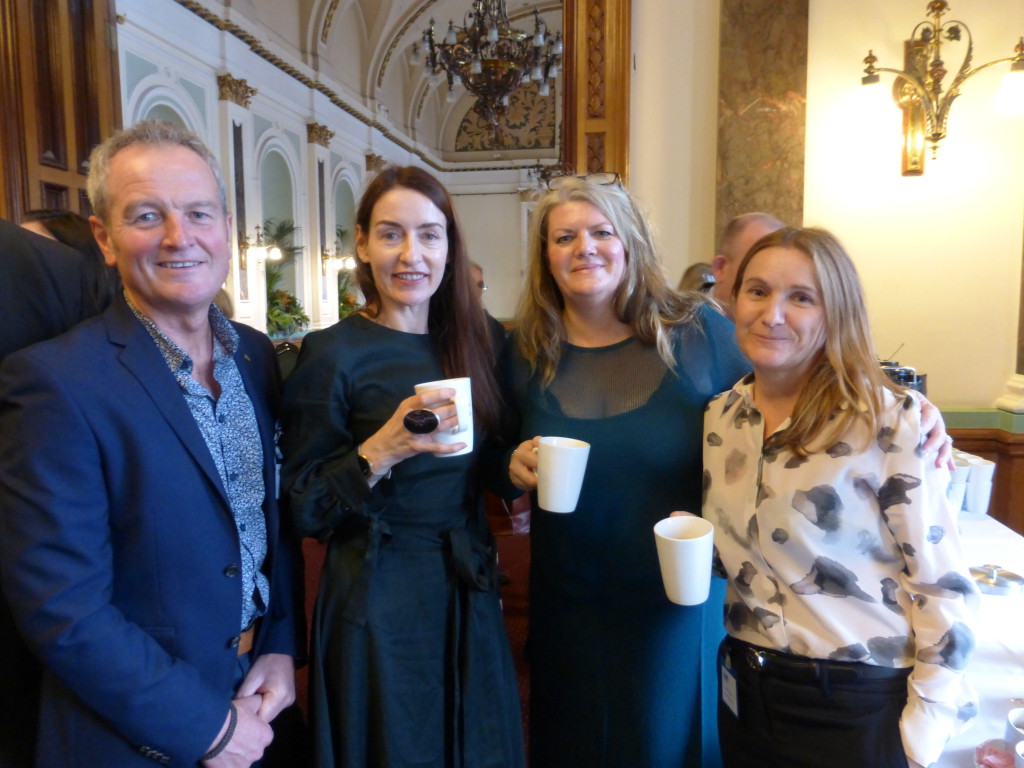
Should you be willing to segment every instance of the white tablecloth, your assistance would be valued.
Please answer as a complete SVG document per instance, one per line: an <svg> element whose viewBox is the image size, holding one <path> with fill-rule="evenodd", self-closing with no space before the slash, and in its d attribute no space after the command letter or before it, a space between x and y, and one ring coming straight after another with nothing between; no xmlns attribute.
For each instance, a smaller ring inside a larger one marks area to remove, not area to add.
<svg viewBox="0 0 1024 768"><path fill-rule="evenodd" d="M968 678L980 698L980 713L968 730L952 738L941 758L935 765L939 768L973 768L974 747L991 738L1004 738L1006 717L1010 709L1024 705L1024 594L1000 596L982 594L975 634L977 644L967 672ZM1024 538L987 515L961 513L960 528L964 551L969 565L995 564L1019 574L1024 574Z"/></svg>

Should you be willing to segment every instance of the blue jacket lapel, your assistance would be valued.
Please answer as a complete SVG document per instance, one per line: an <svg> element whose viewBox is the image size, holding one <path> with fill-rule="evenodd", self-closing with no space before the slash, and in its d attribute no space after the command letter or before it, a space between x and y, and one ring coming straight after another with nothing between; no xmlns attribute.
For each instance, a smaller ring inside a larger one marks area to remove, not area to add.
<svg viewBox="0 0 1024 768"><path fill-rule="evenodd" d="M114 302L104 315L110 341L121 348L119 360L149 395L154 407L160 412L227 505L228 499L215 464L207 446L177 383L149 333L131 312L124 300L120 299Z"/></svg>

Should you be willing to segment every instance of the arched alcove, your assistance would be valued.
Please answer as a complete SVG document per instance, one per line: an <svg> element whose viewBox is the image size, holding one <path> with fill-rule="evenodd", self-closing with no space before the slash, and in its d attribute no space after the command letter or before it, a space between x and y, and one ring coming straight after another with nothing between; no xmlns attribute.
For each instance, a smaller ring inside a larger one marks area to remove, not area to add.
<svg viewBox="0 0 1024 768"><path fill-rule="evenodd" d="M149 108L144 117L145 120L160 120L171 124L182 129L188 129L185 119L172 107L167 104L156 104Z"/></svg>
<svg viewBox="0 0 1024 768"><path fill-rule="evenodd" d="M279 225L289 220L298 227L294 202L294 190L295 186L291 170L284 156L275 149L270 149L263 156L259 165L260 193L262 217L261 225L265 226L269 222ZM298 263L302 257L301 252L293 260L280 265L266 264L267 276L268 303L272 291L283 290L301 299L297 286L297 276L301 267ZM271 271L279 268L281 277L279 281L271 280ZM292 239L292 244L297 245L302 241L297 230Z"/></svg>
<svg viewBox="0 0 1024 768"><path fill-rule="evenodd" d="M352 188L348 180L340 177L336 182L334 189L335 235L341 229L345 230L345 234L335 245L339 254L350 255L354 254L355 232L355 196Z"/></svg>
<svg viewBox="0 0 1024 768"><path fill-rule="evenodd" d="M158 73L144 77L134 84L127 96L125 113L126 117L125 125L132 125L143 120L152 119L164 120L172 124L195 133L211 144L206 116L201 98L189 92L180 82Z"/></svg>
<svg viewBox="0 0 1024 768"><path fill-rule="evenodd" d="M336 180L333 192L335 231L335 248L338 256L344 259L355 256L355 221L356 199L351 183L347 178L340 177ZM338 273L339 302L343 301L343 291L352 296L358 296L358 291L353 272L345 270L344 263ZM339 315L343 314L339 305Z"/></svg>

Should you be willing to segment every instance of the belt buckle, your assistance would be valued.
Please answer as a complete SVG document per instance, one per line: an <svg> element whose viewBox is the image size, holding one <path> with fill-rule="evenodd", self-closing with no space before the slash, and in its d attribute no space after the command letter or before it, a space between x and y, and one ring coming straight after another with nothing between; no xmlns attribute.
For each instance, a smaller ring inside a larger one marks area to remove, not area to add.
<svg viewBox="0 0 1024 768"><path fill-rule="evenodd" d="M254 646L254 641L256 628L255 623L251 625L239 635L239 641L236 649L238 656L242 656L250 652Z"/></svg>

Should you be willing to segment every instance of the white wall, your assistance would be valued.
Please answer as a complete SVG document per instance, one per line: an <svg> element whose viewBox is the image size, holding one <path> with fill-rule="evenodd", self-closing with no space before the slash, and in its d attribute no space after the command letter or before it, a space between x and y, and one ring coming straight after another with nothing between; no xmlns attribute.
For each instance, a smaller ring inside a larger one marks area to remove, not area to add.
<svg viewBox="0 0 1024 768"><path fill-rule="evenodd" d="M701 0L697 2L634 0L632 16L632 42L635 66L631 80L630 187L655 225L665 269L671 284L675 286L687 264L712 258L715 242L715 184L718 94L719 0Z"/></svg>
<svg viewBox="0 0 1024 768"><path fill-rule="evenodd" d="M465 234L467 248L471 259L479 263L483 269L488 290L483 297L485 307L496 318L509 318L514 315L516 302L525 277L525 234L523 230L522 204L518 194L457 195L453 199L458 217Z"/></svg>
<svg viewBox="0 0 1024 768"><path fill-rule="evenodd" d="M902 41L924 17L924 2L869 0L853 5L827 0L810 0L804 223L829 227L842 239L858 264L865 285L878 353L887 357L903 344L897 359L928 374L929 396L942 407L988 408L1002 394L1015 364L1024 221L1024 142L1020 141L1024 118L996 114L991 102L1004 68L996 66L969 81L950 112L949 135L934 162L929 156L924 177L899 176L900 113L887 96L893 79L884 75L873 108L869 103L872 89L860 87L862 60L871 47L884 66L902 66ZM632 79L631 187L656 224L668 277L675 280L685 265L713 251L719 3L633 3L633 42L636 65ZM974 61L978 64L1009 55L1024 26L1024 0L957 0L952 16L966 21L974 35ZM953 72L960 64L952 46L944 59Z"/></svg>
<svg viewBox="0 0 1024 768"><path fill-rule="evenodd" d="M839 236L857 263L867 294L874 336L879 355L888 356L902 344L897 359L928 374L929 396L942 407L991 407L1014 370L1021 280L1024 146L1020 139L1024 118L995 113L991 102L1005 67L994 67L970 80L951 109L947 135L935 161L928 157L923 177L901 177L899 153L901 113L890 101L892 77L883 75L880 89L860 86L862 59L872 47L881 65L902 68L902 41L923 17L924 3L865 0L856 4L811 0L804 223L826 226ZM957 0L951 16L965 21L973 32L975 65L1008 56L1024 28L1024 0ZM954 73L962 60L953 45L943 51L947 69Z"/></svg>

